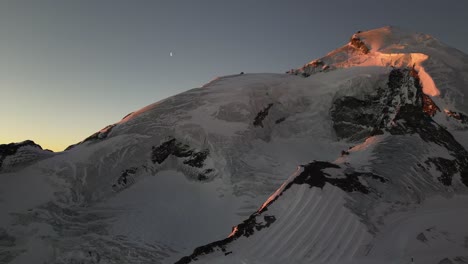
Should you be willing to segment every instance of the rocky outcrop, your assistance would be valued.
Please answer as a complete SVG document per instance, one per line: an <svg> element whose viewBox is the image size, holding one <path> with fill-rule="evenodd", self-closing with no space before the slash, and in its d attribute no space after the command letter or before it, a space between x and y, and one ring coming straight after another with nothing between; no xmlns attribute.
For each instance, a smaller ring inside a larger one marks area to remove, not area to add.
<svg viewBox="0 0 468 264"><path fill-rule="evenodd" d="M203 167L205 160L209 154L209 150L205 149L200 151L194 150L196 149L191 149L189 145L179 142L174 138L169 140L156 147L156 146L152 147L152 152L151 159L153 163L161 164L171 155L175 156L175 157L184 159L183 163L192 167L200 168Z"/></svg>
<svg viewBox="0 0 468 264"><path fill-rule="evenodd" d="M461 122L463 124L468 124L468 116L462 113L458 112L451 111L449 110L445 110L446 115Z"/></svg>
<svg viewBox="0 0 468 264"><path fill-rule="evenodd" d="M253 125L257 127L258 126L263 127L263 121L266 117L268 114L270 109L273 105L273 103L269 103L266 107L257 114L254 120Z"/></svg>
<svg viewBox="0 0 468 264"><path fill-rule="evenodd" d="M364 54L368 54L370 51L369 49L361 39L360 39L356 34L351 37L349 44L350 45L358 50Z"/></svg>
<svg viewBox="0 0 468 264"><path fill-rule="evenodd" d="M334 123L334 128L338 137L354 141L359 141L368 136L376 133L380 130L389 128L390 129L396 126L396 116L401 117L404 112L412 108L411 114L418 117L422 115L429 118L435 115L436 112L440 110L430 97L423 93L419 78L416 71L412 68L404 68L400 69L393 69L390 73L388 79L387 86L378 88L375 93L366 95L364 100L348 96L337 98L333 103L330 113Z"/></svg>
<svg viewBox="0 0 468 264"><path fill-rule="evenodd" d="M44 150L41 146L30 140L27 140L19 143L15 143L5 144L0 145L0 171L7 169L11 169L15 167L23 165L27 165L50 156L53 155L53 152L49 150Z"/></svg>
<svg viewBox="0 0 468 264"><path fill-rule="evenodd" d="M369 136L387 132L393 135L418 134L424 141L434 143L447 149L454 156L453 160L437 157L431 157L425 163L428 167L433 166L442 174L437 178L441 183L447 186L451 185L453 176L459 172L463 183L468 186L468 153L453 137L446 129L435 122L432 118L440 109L431 98L423 93L418 74L413 68L404 68L400 69L393 69L390 73L386 87L378 89L376 94L367 96L365 100L349 97L343 97L336 99L330 112L333 122L333 126L338 137L352 141L359 141ZM457 114L455 118L463 122L463 115Z"/></svg>
<svg viewBox="0 0 468 264"><path fill-rule="evenodd" d="M78 143L69 146L64 150L67 151L74 148L75 147L84 143L91 143L100 141L107 138L109 134L116 125L117 124L111 124L113 125L109 125L97 132L86 138L82 141ZM133 113L131 113L126 116L126 117L132 114Z"/></svg>
<svg viewBox="0 0 468 264"><path fill-rule="evenodd" d="M376 123L378 122L379 116L375 114L375 111L381 111L381 106L374 103L374 98L368 98L367 100L363 100L348 96L340 97L333 103L333 107L330 112L333 121L333 128L338 138L344 138L353 141L360 141L371 135Z"/></svg>
<svg viewBox="0 0 468 264"><path fill-rule="evenodd" d="M112 188L116 191L126 187L135 182L134 177L139 168L137 167L131 167L131 168L123 170L119 178L118 178L116 183L112 185Z"/></svg>
<svg viewBox="0 0 468 264"><path fill-rule="evenodd" d="M182 161L182 164L197 171L197 175L196 178L201 181L202 180L210 179L210 175L215 171L211 168L204 168L206 164L205 163L210 153L209 149L196 150L198 149L193 148L186 144L180 142L174 138L172 138L157 146L153 146L151 153L151 160L153 164L161 165L167 159L171 156L175 157Z"/></svg>

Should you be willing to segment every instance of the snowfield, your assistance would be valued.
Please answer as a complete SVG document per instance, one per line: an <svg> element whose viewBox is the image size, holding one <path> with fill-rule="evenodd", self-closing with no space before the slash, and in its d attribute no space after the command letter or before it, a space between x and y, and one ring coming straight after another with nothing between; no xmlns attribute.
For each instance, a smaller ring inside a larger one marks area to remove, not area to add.
<svg viewBox="0 0 468 264"><path fill-rule="evenodd" d="M205 85L168 98L129 114L119 122L106 127L61 153L44 153L36 148L0 146L0 237L0 263L243 263L247 264L274 263L412 263L468 263L468 106L464 97L468 92L468 56L427 35L411 33L397 28L387 27L354 34L348 44L287 74L245 74L220 77Z"/></svg>

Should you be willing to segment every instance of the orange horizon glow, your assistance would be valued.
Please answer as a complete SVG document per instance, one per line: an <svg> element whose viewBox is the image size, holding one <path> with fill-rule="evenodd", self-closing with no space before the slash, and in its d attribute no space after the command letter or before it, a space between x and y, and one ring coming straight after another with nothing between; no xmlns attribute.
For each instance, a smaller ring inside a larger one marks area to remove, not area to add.
<svg viewBox="0 0 468 264"><path fill-rule="evenodd" d="M44 149L48 149L57 152L64 151L68 146L80 142L100 129L89 127L80 126L76 123L66 126L58 126L54 125L46 126L38 126L31 122L19 122L15 120L9 123L13 124L6 130L0 131L0 144L5 144L22 142L26 140L31 140L42 147Z"/></svg>

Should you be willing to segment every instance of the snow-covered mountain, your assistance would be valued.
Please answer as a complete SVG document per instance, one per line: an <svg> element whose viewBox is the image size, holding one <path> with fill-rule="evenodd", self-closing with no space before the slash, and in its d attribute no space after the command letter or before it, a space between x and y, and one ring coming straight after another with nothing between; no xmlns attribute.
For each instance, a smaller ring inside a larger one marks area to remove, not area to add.
<svg viewBox="0 0 468 264"><path fill-rule="evenodd" d="M408 32L397 28L386 27L354 34L348 44L287 74L243 74L220 77L205 85L158 102L126 116L119 122L105 128L65 151L18 170L0 172L0 263L324 263L410 263L412 258L417 263L468 263L468 116L468 105L464 97L468 92L468 56L427 35Z"/></svg>
<svg viewBox="0 0 468 264"><path fill-rule="evenodd" d="M41 146L30 140L27 140L22 142L16 143L4 144L0 145L0 172L3 171L3 172L23 167L42 159L47 158L53 155L53 152L49 150L44 150Z"/></svg>

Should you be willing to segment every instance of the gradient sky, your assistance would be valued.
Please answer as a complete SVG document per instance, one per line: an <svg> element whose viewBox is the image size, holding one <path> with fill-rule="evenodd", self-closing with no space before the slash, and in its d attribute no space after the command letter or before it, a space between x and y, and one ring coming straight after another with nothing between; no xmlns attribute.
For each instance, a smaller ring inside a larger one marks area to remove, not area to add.
<svg viewBox="0 0 468 264"><path fill-rule="evenodd" d="M346 43L355 31L371 29L387 25L392 25L430 34L468 54L468 0L377 1L323 0L319 1L269 0L236 1L212 0L147 0L107 0L2 0L0 4L0 144L31 139L45 147L57 151L81 140L105 126L118 121L128 113L174 94L202 85L217 76L243 72L284 72L289 69L298 67Z"/></svg>

